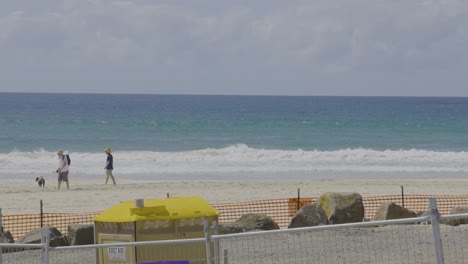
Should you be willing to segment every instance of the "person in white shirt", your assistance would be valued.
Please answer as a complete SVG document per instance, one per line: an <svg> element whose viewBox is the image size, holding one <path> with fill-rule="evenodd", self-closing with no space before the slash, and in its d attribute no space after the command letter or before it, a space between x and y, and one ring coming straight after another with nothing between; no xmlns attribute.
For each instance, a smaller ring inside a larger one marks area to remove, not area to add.
<svg viewBox="0 0 468 264"><path fill-rule="evenodd" d="M68 162L62 150L59 150L57 153L59 162L59 166L57 170L56 171L58 174L58 189L60 189L61 183L62 181L66 183L67 187L68 190L69 188L69 182L68 177L69 169Z"/></svg>

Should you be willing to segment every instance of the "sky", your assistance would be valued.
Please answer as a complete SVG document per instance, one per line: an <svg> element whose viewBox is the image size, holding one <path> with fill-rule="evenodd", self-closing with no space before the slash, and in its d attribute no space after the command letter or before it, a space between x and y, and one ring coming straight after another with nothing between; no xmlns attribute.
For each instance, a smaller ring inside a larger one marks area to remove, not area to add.
<svg viewBox="0 0 468 264"><path fill-rule="evenodd" d="M0 5L0 92L129 93L174 94L306 95L375 96L468 96L468 0L255 0L220 1L210 0L136 0L130 1L94 0L43 0L39 1L1 0Z"/></svg>

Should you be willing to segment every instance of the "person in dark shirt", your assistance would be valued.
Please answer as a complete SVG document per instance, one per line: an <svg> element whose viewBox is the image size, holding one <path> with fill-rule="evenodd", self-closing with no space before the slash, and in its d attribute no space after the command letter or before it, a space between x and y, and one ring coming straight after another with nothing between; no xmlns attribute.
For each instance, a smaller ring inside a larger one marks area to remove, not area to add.
<svg viewBox="0 0 468 264"><path fill-rule="evenodd" d="M113 157L111 154L111 150L109 147L105 149L105 153L107 154L107 158L105 167L104 168L106 171L106 180L105 184L107 184L110 177L112 179L114 186L116 183L115 179L112 173L113 169Z"/></svg>

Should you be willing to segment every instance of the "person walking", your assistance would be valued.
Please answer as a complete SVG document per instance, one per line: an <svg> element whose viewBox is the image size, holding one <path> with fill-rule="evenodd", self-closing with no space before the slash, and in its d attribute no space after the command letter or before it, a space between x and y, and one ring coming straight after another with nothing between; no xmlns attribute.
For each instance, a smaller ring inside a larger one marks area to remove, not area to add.
<svg viewBox="0 0 468 264"><path fill-rule="evenodd" d="M61 186L61 182L65 182L68 190L69 188L69 182L68 178L69 170L69 166L68 161L62 150L59 150L57 153L58 156L59 166L56 171L58 174L58 188L59 190Z"/></svg>
<svg viewBox="0 0 468 264"><path fill-rule="evenodd" d="M116 183L115 179L112 173L113 169L113 157L111 153L111 150L108 146L105 150L105 152L107 155L106 164L104 168L106 171L106 179L105 184L107 184L110 177L112 179L114 186Z"/></svg>

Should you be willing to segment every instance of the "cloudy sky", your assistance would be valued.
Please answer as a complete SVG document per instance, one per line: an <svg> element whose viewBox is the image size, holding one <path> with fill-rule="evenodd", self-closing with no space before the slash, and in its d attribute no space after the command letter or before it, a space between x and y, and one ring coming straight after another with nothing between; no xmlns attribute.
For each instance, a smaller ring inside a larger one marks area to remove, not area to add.
<svg viewBox="0 0 468 264"><path fill-rule="evenodd" d="M468 0L244 0L232 1L200 0L143 0L123 1L101 0L43 0L39 1L1 0L0 5L0 92L90 92L113 93L309 95L468 96Z"/></svg>

